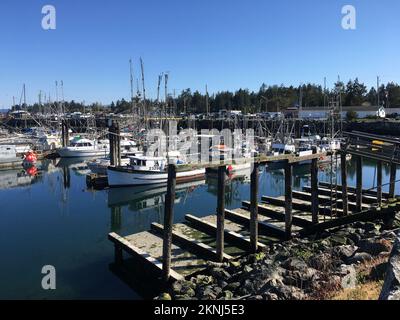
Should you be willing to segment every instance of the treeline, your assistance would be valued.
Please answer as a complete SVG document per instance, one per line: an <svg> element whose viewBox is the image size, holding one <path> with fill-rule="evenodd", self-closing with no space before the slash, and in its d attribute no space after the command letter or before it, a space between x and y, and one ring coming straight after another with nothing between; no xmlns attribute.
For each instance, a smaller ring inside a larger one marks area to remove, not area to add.
<svg viewBox="0 0 400 320"><path fill-rule="evenodd" d="M268 86L263 84L257 92L241 89L234 92L224 91L209 95L188 89L183 90L180 94L175 97L168 95L167 103L150 100L146 100L145 107L148 112L156 113L162 110L167 113L185 113L189 114L209 112L217 112L221 110L240 110L245 113L267 112L274 112L301 105L304 108L320 107L326 105L331 101L336 100L340 97L343 106L376 106L378 99L376 87L372 87L368 90L366 85L357 78L346 83L337 81L333 88L324 90L321 85L311 84L305 84L299 87L279 85ZM132 111L132 102L122 99L107 105L102 105L98 103L87 105L73 101L64 103L64 110L71 112L78 111L82 112L90 110L99 112L111 109L115 113L126 113ZM391 82L379 87L379 97L380 105L387 107L400 107L400 85ZM37 105L28 106L28 110L35 112L40 110L41 106ZM58 105L53 105L53 109L61 108ZM14 106L15 110L21 106ZM137 98L135 103L140 104Z"/></svg>

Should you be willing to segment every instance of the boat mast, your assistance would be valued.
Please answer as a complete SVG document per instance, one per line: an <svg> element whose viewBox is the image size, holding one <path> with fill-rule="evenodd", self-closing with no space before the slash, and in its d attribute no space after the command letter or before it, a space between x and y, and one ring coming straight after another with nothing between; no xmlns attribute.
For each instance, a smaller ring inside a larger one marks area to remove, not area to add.
<svg viewBox="0 0 400 320"><path fill-rule="evenodd" d="M144 70L144 66L142 58L140 58L141 69L142 85L142 91L143 95L142 99L143 103L143 115L145 122L145 128L147 124L146 121L146 102L145 85Z"/></svg>
<svg viewBox="0 0 400 320"><path fill-rule="evenodd" d="M131 113L134 114L134 96L133 79L133 72L132 61L133 60L129 59L130 69L130 82L131 98Z"/></svg>

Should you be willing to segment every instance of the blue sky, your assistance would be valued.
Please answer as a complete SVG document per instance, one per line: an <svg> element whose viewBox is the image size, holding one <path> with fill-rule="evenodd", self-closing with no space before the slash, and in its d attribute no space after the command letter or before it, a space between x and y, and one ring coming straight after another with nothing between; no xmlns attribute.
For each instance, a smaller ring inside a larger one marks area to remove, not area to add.
<svg viewBox="0 0 400 320"><path fill-rule="evenodd" d="M49 93L55 98L55 80L63 80L65 98L79 101L108 103L112 100L130 96L129 72L129 58L133 58L135 75L139 75L139 57L143 58L145 67L146 87L149 96L155 97L158 73L170 71L170 91L190 88L204 92L207 83L210 92L243 88L257 90L262 83L296 85L308 82L323 84L323 77L327 77L328 85L332 85L339 75L346 81L357 76L369 86L375 84L376 75L380 75L383 82L393 81L400 82L399 35L400 27L400 2L396 0L251 0L247 1L227 0L171 0L165 1L107 0L1 0L0 5L0 109L11 105L13 95L19 98L23 83L26 83L28 103L37 101L39 89ZM44 4L53 4L57 11L57 29L46 31L41 28L41 9ZM357 30L345 30L341 28L341 7L347 4L354 5L357 10Z"/></svg>

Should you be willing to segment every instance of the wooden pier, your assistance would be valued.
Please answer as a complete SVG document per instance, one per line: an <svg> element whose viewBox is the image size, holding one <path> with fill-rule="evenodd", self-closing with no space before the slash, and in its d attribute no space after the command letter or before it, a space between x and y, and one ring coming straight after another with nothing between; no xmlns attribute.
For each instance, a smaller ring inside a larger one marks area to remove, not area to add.
<svg viewBox="0 0 400 320"><path fill-rule="evenodd" d="M262 196L259 202L259 174L258 166L276 160L276 158L254 158L254 169L251 175L249 201L243 201L242 207L234 210L226 210L224 200L226 163L220 163L218 167L218 188L216 212L201 218L187 213L184 222L173 224L176 172L182 168L170 165L168 175L168 188L164 216L164 225L153 223L151 230L123 237L111 232L108 237L115 245L115 261L119 264L123 263L123 251L134 256L148 266L155 276L167 281L183 279L205 269L208 261L220 262L233 260L239 256L265 250L272 243L320 232L357 221L369 221L378 219L389 220L400 208L400 198L394 198L395 169L391 170L390 193L382 192L382 176L378 172L378 186L373 190L362 189L362 167L357 165L356 186L347 187L347 172L346 161L341 161L342 175L342 183L335 185L319 182L317 160L322 155L316 153L306 157L296 157L285 155L285 195L281 197ZM292 191L293 165L306 159L311 161L311 184L300 191ZM348 152L353 154L351 145L347 144L340 152L340 156L345 159ZM378 169L382 170L382 165L378 165ZM398 161L391 161L391 166ZM357 163L362 163L362 158ZM366 153L361 157L367 157Z"/></svg>

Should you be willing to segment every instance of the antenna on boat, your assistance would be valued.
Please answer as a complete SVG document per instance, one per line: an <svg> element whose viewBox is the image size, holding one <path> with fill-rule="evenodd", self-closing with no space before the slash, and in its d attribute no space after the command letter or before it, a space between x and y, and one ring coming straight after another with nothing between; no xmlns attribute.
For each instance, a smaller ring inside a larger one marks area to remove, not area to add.
<svg viewBox="0 0 400 320"><path fill-rule="evenodd" d="M134 99L133 76L133 72L132 61L133 60L129 59L130 71L130 82L131 98L131 111L133 114L134 110Z"/></svg>
<svg viewBox="0 0 400 320"><path fill-rule="evenodd" d="M140 58L141 70L142 83L142 87L143 97L142 96L143 102L143 115L145 118L146 112L146 102L145 85L144 70L144 66L142 58Z"/></svg>
<svg viewBox="0 0 400 320"><path fill-rule="evenodd" d="M65 113L64 106L64 95L63 84L63 80L61 80L60 83L61 83L60 88L61 86L61 110L63 114Z"/></svg>

